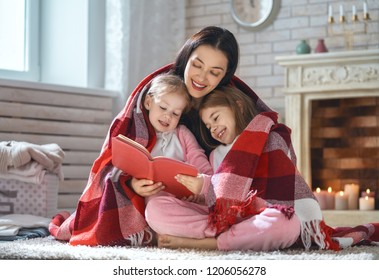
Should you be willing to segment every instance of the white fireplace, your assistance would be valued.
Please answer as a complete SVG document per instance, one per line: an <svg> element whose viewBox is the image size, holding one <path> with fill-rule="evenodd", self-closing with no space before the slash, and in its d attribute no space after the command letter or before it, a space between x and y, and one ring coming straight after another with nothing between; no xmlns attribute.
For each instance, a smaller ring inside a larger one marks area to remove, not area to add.
<svg viewBox="0 0 379 280"><path fill-rule="evenodd" d="M285 68L285 122L292 130L292 139L297 158L297 164L300 171L307 182L310 186L312 181L310 147L310 130L311 104L312 100L366 97L375 97L379 96L379 49L367 50L299 55L283 56L276 57L277 63Z"/></svg>

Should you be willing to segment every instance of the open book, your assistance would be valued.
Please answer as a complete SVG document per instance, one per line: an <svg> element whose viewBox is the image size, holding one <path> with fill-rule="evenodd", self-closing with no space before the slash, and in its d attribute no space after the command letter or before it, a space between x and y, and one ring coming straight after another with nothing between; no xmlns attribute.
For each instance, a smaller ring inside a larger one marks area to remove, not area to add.
<svg viewBox="0 0 379 280"><path fill-rule="evenodd" d="M123 135L119 135L112 138L112 164L124 172L131 175L136 178L141 179L149 179L155 182L162 182L165 187L164 191L169 192L179 198L186 197L194 194L173 177L178 174L197 176L198 173L197 168L192 165L171 158L160 156L156 157L152 157L148 150L142 145Z"/></svg>

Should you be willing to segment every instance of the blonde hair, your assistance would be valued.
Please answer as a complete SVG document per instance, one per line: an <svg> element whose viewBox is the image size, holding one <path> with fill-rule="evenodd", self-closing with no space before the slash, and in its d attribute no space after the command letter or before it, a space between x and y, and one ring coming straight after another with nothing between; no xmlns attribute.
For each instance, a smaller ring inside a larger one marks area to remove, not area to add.
<svg viewBox="0 0 379 280"><path fill-rule="evenodd" d="M233 113L235 118L236 128L236 135L240 134L246 127L253 118L259 113L257 109L253 100L246 94L237 88L233 86L225 86L214 90L203 98L200 105L199 110L200 117L204 109L218 106L227 107L231 109ZM220 143L212 138L210 132L201 120L200 127L200 134L206 145L210 148L214 148L220 144Z"/></svg>
<svg viewBox="0 0 379 280"><path fill-rule="evenodd" d="M147 94L154 98L157 98L165 94L170 93L176 93L185 98L186 106L182 113L188 112L190 108L191 98L189 94L186 86L182 79L178 76L173 74L164 73L156 76L152 79L150 87Z"/></svg>

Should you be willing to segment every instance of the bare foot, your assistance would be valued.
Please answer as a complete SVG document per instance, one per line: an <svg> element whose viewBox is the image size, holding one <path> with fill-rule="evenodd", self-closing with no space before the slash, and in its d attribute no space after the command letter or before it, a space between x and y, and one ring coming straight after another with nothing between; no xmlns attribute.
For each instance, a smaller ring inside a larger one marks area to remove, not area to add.
<svg viewBox="0 0 379 280"><path fill-rule="evenodd" d="M181 248L200 249L213 250L217 249L217 242L215 238L209 238L199 239L180 237L168 235L158 235L158 247L163 248L167 248L174 249Z"/></svg>

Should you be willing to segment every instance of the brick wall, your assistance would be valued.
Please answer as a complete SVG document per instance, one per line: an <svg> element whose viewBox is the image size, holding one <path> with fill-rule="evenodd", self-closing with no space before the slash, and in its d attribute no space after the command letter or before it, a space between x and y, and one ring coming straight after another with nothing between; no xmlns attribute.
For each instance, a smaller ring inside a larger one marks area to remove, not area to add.
<svg viewBox="0 0 379 280"><path fill-rule="evenodd" d="M312 183L313 189L319 187L325 190L330 186L335 191L343 190L344 184L357 183L360 187L360 191L365 191L367 188L376 193L376 209L379 209L379 97L365 97L363 98L329 99L325 100L317 100L312 102L311 133Z"/></svg>
<svg viewBox="0 0 379 280"><path fill-rule="evenodd" d="M352 1L328 0L281 0L281 7L277 16L273 23L262 30L256 31L246 30L235 23L230 13L230 0L187 0L186 9L186 35L188 36L208 25L218 25L228 29L234 33L240 45L240 62L237 74L257 92L261 98L284 117L284 95L282 89L284 85L284 69L275 62L275 56L295 54L296 47L300 40L306 39L310 45L313 53L319 38L324 38L329 52L346 51L343 33L336 24L335 35L331 36L328 32L327 16L329 3L333 8L335 17L338 21L339 4L343 3L347 20L350 21L351 7L355 4L360 17L363 9L361 0ZM368 0L367 3L371 19L367 26L367 34L355 34L353 49L377 49L379 45L379 0ZM363 31L362 24L358 29Z"/></svg>

